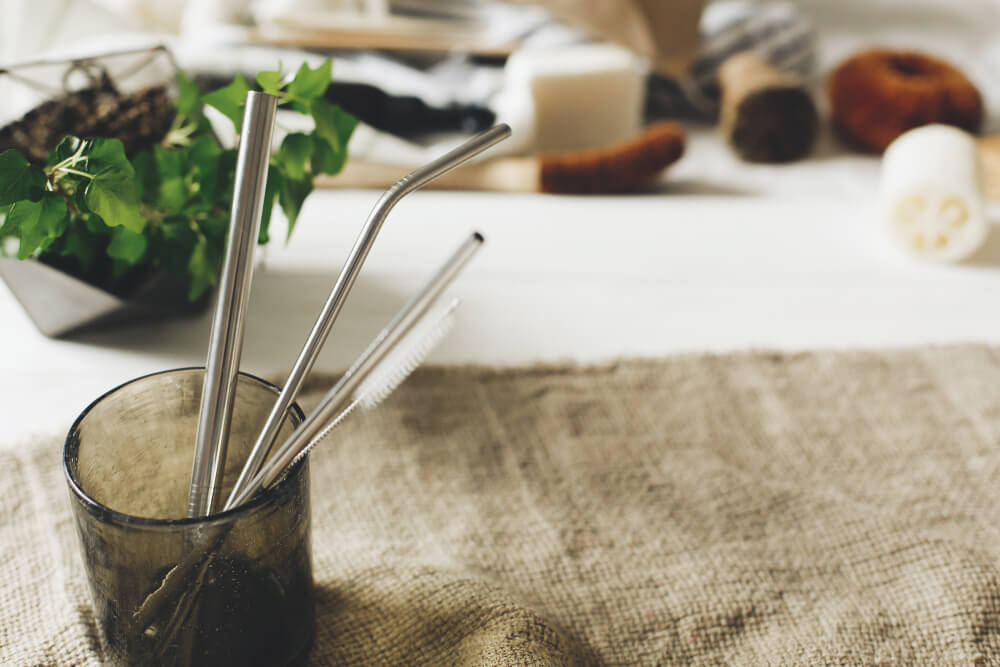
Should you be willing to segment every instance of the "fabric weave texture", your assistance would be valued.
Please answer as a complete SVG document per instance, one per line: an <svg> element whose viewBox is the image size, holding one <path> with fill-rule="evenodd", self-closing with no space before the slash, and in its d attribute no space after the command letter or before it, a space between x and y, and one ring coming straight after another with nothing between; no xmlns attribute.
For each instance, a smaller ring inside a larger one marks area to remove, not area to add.
<svg viewBox="0 0 1000 667"><path fill-rule="evenodd" d="M1000 349L967 345L890 351L831 351L787 354L749 353L626 361L597 367L429 368L419 370L379 408L349 418L312 455L314 564L317 590L317 630L312 664L545 665L767 664L1000 664ZM58 433L0 453L0 606L0 663L7 665L100 665L100 650L61 469ZM307 412L333 380L317 377L302 402Z"/></svg>

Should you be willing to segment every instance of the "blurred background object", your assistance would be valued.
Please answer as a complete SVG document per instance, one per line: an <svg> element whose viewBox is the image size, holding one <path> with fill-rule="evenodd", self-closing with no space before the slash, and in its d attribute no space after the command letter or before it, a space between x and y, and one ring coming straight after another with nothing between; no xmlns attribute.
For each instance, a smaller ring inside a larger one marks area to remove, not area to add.
<svg viewBox="0 0 1000 667"><path fill-rule="evenodd" d="M824 85L834 66L865 48L921 49L958 67L983 94L983 133L1000 132L1000 48L991 27L1000 24L1000 1L964 0L947 4L930 0L846 0L834 4L816 0L680 0L280 0L39 0L4 3L2 57L9 64L44 55L103 52L152 43L167 43L183 69L193 74L203 88L283 64L288 72L304 61L315 67L326 56L334 57L334 75L326 97L363 121L352 140L351 157L403 169L441 153L445 147L495 122L508 122L515 132L502 151L508 158L558 150L606 149L616 142L633 140L646 125L661 120L681 121L688 136L685 157L670 169L668 179L684 191L798 193L823 191L872 198L879 167L831 137ZM795 170L776 171L720 137L720 67L729 57L751 51L780 74L795 78L814 98L820 123L813 142L808 121L792 151L765 149L765 158L798 159Z"/></svg>
<svg viewBox="0 0 1000 667"><path fill-rule="evenodd" d="M853 55L835 68L829 78L828 89L835 128L840 137L858 150L880 153L905 131L927 124L941 123L955 126L974 133L979 131L983 114L982 95L959 68L927 53L911 50L869 49Z"/></svg>
<svg viewBox="0 0 1000 667"><path fill-rule="evenodd" d="M979 250L989 235L990 222L985 213L982 173L976 142L970 134L954 126L941 124L928 124L904 132L888 145L882 160L881 187L879 204L881 221L890 240L902 251L922 259L945 262L962 261Z"/></svg>
<svg viewBox="0 0 1000 667"><path fill-rule="evenodd" d="M722 92L720 125L725 138L743 159L752 162L788 162L804 158L810 151L818 134L819 124L818 112L810 94L802 80L790 73L781 71L769 64L763 55L754 51L742 51L725 59L719 69L718 79Z"/></svg>
<svg viewBox="0 0 1000 667"><path fill-rule="evenodd" d="M69 135L84 137L117 137L123 141L127 155L131 156L162 141L173 121L177 66L172 54L163 46L106 53L94 57L73 61L55 59L35 61L0 69L0 94L5 102L0 115L0 150L17 149L35 164L41 165L63 137Z"/></svg>

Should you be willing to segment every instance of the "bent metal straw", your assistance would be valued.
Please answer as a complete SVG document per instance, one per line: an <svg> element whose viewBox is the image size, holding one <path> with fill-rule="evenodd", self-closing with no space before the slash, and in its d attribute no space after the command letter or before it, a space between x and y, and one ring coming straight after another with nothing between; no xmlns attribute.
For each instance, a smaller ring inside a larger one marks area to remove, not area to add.
<svg viewBox="0 0 1000 667"><path fill-rule="evenodd" d="M458 166L471 158L510 136L511 128L505 124L499 124L474 136L461 145L402 178L384 192L370 213L330 294L291 370L276 402L233 488L226 504L232 506L233 500L243 492L249 482L260 470L272 447L289 409L303 384L330 332L389 212L403 197Z"/></svg>
<svg viewBox="0 0 1000 667"><path fill-rule="evenodd" d="M250 499L258 491L276 482L292 464L303 456L329 423L350 403L356 390L394 347L419 321L480 247L485 238L477 232L462 244L423 288L380 333L322 400L318 406L281 446L239 493L234 494L226 503L225 509L230 509Z"/></svg>
<svg viewBox="0 0 1000 667"><path fill-rule="evenodd" d="M395 349L397 345L422 319L447 287L452 282L483 243L483 236L474 232L454 253L369 345L323 400L320 405L283 445L244 493L228 503L226 509L252 497L255 492L281 477L289 465L294 464L338 414L373 370ZM159 586L147 596L128 621L136 631L158 639L168 643L173 630L190 611L200 583L185 589L191 581L200 582L200 574L206 571L219 544L226 538L228 530L216 528L207 531L202 542L192 548L181 561L167 572ZM154 622L166 604L171 604L174 610L166 627L160 627Z"/></svg>

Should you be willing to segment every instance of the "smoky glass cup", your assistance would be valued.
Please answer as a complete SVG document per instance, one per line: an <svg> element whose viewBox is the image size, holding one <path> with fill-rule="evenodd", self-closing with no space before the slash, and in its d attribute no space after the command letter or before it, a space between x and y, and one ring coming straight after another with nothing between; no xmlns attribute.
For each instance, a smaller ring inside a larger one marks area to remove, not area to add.
<svg viewBox="0 0 1000 667"><path fill-rule="evenodd" d="M305 664L314 632L314 597L311 565L308 460L301 461L282 480L244 505L206 517L186 518L187 497L204 370L193 368L162 372L132 380L99 397L78 417L66 438L64 468L106 662L115 665L285 666ZM275 386L243 373L238 379L224 480L234 480L278 394ZM287 437L304 416L295 405L278 439Z"/></svg>

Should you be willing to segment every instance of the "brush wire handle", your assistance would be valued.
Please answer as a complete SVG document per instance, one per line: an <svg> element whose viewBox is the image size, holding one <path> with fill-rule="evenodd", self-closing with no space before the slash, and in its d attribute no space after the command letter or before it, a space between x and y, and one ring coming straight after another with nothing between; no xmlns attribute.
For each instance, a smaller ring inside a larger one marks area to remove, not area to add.
<svg viewBox="0 0 1000 667"><path fill-rule="evenodd" d="M355 392L352 401L309 442L286 468L291 469L358 407L368 410L374 408L386 398L417 368L451 328L454 322L454 312L460 302L456 299L439 313L430 313L419 322L400 344L379 363Z"/></svg>
<svg viewBox="0 0 1000 667"><path fill-rule="evenodd" d="M484 238L477 232L464 242L427 283L378 335L323 399L320 404L277 450L243 488L234 491L224 508L229 509L248 500L261 489L273 484L325 428L326 424L343 410L353 399L356 391L368 376L420 320L481 246Z"/></svg>
<svg viewBox="0 0 1000 667"><path fill-rule="evenodd" d="M401 198L510 136L511 128L505 124L499 124L473 137L458 147L402 178L384 192L370 213L331 292L289 374L257 440L250 453L230 496L230 501L243 491L249 482L259 471L270 451L291 406L316 360L332 328L388 214Z"/></svg>
<svg viewBox="0 0 1000 667"><path fill-rule="evenodd" d="M248 92L236 168L234 192L227 247L211 334L197 429L187 510L189 517L204 516L213 512L221 488L248 302L253 270L253 257L260 226L272 135L277 106L277 97L257 92Z"/></svg>

